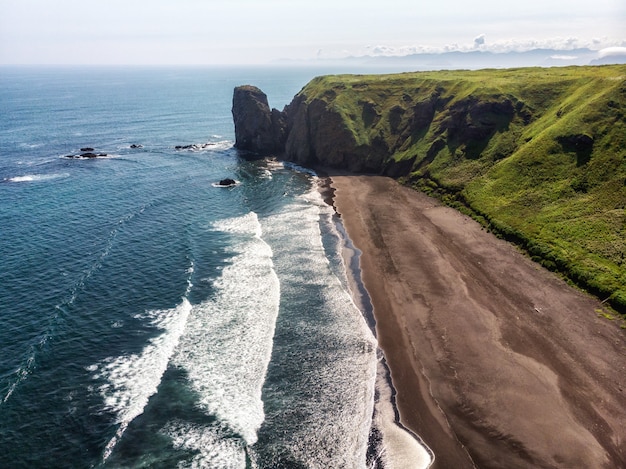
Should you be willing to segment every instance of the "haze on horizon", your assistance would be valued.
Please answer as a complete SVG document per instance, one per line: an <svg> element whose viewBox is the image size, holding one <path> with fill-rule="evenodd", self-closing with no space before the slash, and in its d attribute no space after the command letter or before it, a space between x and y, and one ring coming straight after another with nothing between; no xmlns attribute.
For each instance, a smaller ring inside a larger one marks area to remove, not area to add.
<svg viewBox="0 0 626 469"><path fill-rule="evenodd" d="M582 47L598 50L610 47L626 47L626 3L622 0L600 0L581 2L566 0L527 0L521 2L446 0L419 4L413 0L390 0L384 2L369 0L318 0L314 2L299 0L149 0L110 0L106 2L93 0L0 0L0 64L114 64L161 65L264 64L284 59L304 61L366 55L403 55L420 52L440 52L454 50L489 50L497 52L543 48L566 50Z"/></svg>

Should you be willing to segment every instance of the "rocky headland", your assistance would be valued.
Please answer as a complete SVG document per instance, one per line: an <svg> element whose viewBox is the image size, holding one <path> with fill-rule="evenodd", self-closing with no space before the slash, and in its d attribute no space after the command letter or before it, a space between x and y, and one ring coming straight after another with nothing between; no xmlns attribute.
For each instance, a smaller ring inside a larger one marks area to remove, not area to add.
<svg viewBox="0 0 626 469"><path fill-rule="evenodd" d="M252 155L274 155L299 164L324 169L331 177L335 206L354 245L361 250L361 276L372 302L378 341L389 364L401 423L421 436L435 453L434 468L609 468L626 466L625 351L624 321L615 310L626 313L626 66L427 72L374 76L329 76L312 79L283 111L270 109L264 92L250 85L236 88L233 106L237 147ZM505 240L514 242L525 251L525 256Z"/></svg>

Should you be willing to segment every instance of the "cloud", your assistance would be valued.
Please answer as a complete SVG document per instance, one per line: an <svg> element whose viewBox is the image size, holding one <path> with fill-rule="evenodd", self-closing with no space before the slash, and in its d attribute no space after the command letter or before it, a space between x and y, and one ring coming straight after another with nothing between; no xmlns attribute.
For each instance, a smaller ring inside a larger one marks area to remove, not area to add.
<svg viewBox="0 0 626 469"><path fill-rule="evenodd" d="M371 52L375 55L395 55L397 52L397 48L382 45L372 46Z"/></svg>
<svg viewBox="0 0 626 469"><path fill-rule="evenodd" d="M551 58L549 59L558 60L562 60L566 61L571 60L575 60L579 58L577 56L569 55L553 55L549 57Z"/></svg>
<svg viewBox="0 0 626 469"><path fill-rule="evenodd" d="M600 50L598 53L599 58L602 58L616 56L626 56L626 47L612 46L614 47L608 47Z"/></svg>
<svg viewBox="0 0 626 469"><path fill-rule="evenodd" d="M485 44L485 34L481 34L475 38L474 41L474 48L481 48L479 47Z"/></svg>
<svg viewBox="0 0 626 469"><path fill-rule="evenodd" d="M524 52L536 49L549 49L561 51L570 51L581 48L605 51L604 54L619 55L625 54L626 44L622 39L618 41L605 38L595 38L587 40L576 37L557 37L538 39L531 38L527 39L521 39L513 38L486 42L486 34L481 34L474 38L473 42L464 44L452 43L439 46L425 45L411 45L393 46L381 44L375 45L369 45L359 52L353 52L353 55L392 56L402 56L416 54L454 52L468 52L477 50L493 52L493 53ZM559 59L564 60L573 60L573 54L560 54Z"/></svg>

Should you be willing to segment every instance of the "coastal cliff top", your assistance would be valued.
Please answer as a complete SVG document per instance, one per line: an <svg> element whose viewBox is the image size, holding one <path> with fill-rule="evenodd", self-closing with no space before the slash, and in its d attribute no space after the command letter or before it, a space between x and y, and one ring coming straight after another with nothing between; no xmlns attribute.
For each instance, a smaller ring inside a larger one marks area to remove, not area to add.
<svg viewBox="0 0 626 469"><path fill-rule="evenodd" d="M425 85L431 82L438 85L456 83L461 87L456 90L468 94L480 90L499 92L522 92L536 85L544 85L548 83L559 84L559 87L583 80L597 80L622 81L626 79L626 65L607 65L605 66L579 66L546 68L542 67L534 67L499 69L423 71L386 74L342 74L318 76L311 80L301 91L309 99L335 97L329 90L345 92L352 89L362 92L369 90L393 94L400 92L414 93L417 85Z"/></svg>

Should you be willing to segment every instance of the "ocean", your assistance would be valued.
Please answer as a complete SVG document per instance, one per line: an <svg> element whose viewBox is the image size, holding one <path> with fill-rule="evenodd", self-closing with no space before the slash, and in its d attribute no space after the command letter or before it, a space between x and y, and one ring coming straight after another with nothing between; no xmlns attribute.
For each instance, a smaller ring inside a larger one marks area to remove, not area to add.
<svg viewBox="0 0 626 469"><path fill-rule="evenodd" d="M385 445L375 419L381 356L363 307L354 303L342 254L347 242L339 220L319 192L322 179L310 171L271 158L248 160L233 147L232 92L236 85L253 84L267 92L271 106L281 109L319 71L303 68L159 68L1 67L0 78L0 468L177 467L220 468L346 468L385 467ZM232 188L215 185L223 177L238 181ZM107 156L79 157L88 152Z"/></svg>

